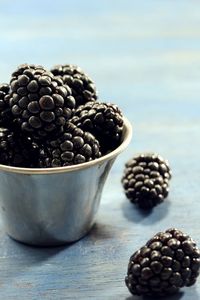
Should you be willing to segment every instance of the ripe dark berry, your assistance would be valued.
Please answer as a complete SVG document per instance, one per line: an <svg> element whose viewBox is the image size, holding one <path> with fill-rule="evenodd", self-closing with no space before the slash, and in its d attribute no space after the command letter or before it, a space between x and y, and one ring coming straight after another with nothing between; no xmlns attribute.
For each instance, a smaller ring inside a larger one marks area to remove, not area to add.
<svg viewBox="0 0 200 300"><path fill-rule="evenodd" d="M10 86L7 84L0 84L0 125L3 126L11 126L13 117L12 116L11 111L9 105L9 98Z"/></svg>
<svg viewBox="0 0 200 300"><path fill-rule="evenodd" d="M185 286L190 286L194 284L199 274L200 266L200 251L194 241L187 235L176 229L169 229L165 232L159 232L152 238L139 250L132 255L129 262L128 267L127 275L125 279L125 282L130 292L135 295L164 296L175 293L181 288Z"/></svg>
<svg viewBox="0 0 200 300"><path fill-rule="evenodd" d="M100 157L101 153L99 149L99 143L91 133L85 132L79 128L77 128L74 124L67 122L64 127L64 132L56 139L47 141L45 145L41 148L39 162L39 167L54 167L67 166L76 164L80 164L85 162L93 160Z"/></svg>
<svg viewBox="0 0 200 300"><path fill-rule="evenodd" d="M18 68L12 75L10 84L11 86L11 91L9 103L13 116L15 120L15 124L19 124L21 128L25 133L30 134L38 139L47 138L56 132L59 132L65 123L72 115L72 111L75 106L75 100L71 94L71 90L67 85L63 85L63 81L59 78L55 78L53 74L47 71L41 66L29 65L25 64L18 67Z"/></svg>
<svg viewBox="0 0 200 300"><path fill-rule="evenodd" d="M167 161L160 156L156 154L142 154L133 158L128 162L126 164L123 177L122 182L126 196L133 203L144 209L149 209L162 202L167 197L169 190L169 180L171 177L171 172Z"/></svg>
<svg viewBox="0 0 200 300"><path fill-rule="evenodd" d="M2 128L1 126L0 131L0 164L1 164L18 167L34 167L39 153L37 145L33 143L31 139L23 136L14 132L7 128Z"/></svg>
<svg viewBox="0 0 200 300"><path fill-rule="evenodd" d="M117 147L120 143L123 129L123 120L122 113L116 105L104 103L96 102L89 102L84 105L82 105L77 108L71 121L73 123L82 129L90 132L99 140L101 147L102 152L106 153Z"/></svg>
<svg viewBox="0 0 200 300"><path fill-rule="evenodd" d="M57 76L61 77L64 83L68 85L71 89L72 90L72 94L76 100L76 104L77 108L78 106L90 101L95 101L97 98L97 94L96 89L94 83L78 66L72 65L66 64L68 65L60 65L54 66L51 70L52 73L56 76Z"/></svg>

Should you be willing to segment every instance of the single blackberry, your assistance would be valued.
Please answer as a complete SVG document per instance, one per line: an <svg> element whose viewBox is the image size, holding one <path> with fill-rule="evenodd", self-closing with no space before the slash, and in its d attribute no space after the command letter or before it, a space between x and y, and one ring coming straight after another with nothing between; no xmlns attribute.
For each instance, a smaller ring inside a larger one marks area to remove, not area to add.
<svg viewBox="0 0 200 300"><path fill-rule="evenodd" d="M69 64L65 65L57 65L52 68L51 71L55 76L60 76L65 84L67 84L72 90L72 94L76 100L76 104L77 108L78 106L90 101L95 101L97 98L97 93L96 88L93 81L77 66Z"/></svg>
<svg viewBox="0 0 200 300"><path fill-rule="evenodd" d="M123 177L122 182L126 196L129 198L132 203L137 204L141 208L145 209L149 209L162 202L167 197L169 190L169 180L171 177L171 172L167 161L160 156L156 154L142 154L135 157L126 163Z"/></svg>
<svg viewBox="0 0 200 300"><path fill-rule="evenodd" d="M56 167L73 165L82 163L93 160L100 157L101 155L99 148L99 143L91 133L85 132L79 128L78 128L73 124L68 121L65 125L63 134L55 140L47 141L45 146L41 147L39 163L39 167Z"/></svg>
<svg viewBox="0 0 200 300"><path fill-rule="evenodd" d="M9 96L10 86L7 84L0 84L0 125L3 126L11 126L12 120L13 119L9 105Z"/></svg>
<svg viewBox="0 0 200 300"><path fill-rule="evenodd" d="M1 127L0 130L0 164L19 167L34 167L35 164L39 153L36 144L33 143L31 139L15 133L15 132L11 131L10 129Z"/></svg>
<svg viewBox="0 0 200 300"><path fill-rule="evenodd" d="M187 235L176 229L169 229L165 232L160 232L147 242L146 245L132 255L129 262L128 267L127 275L125 279L125 282L130 292L135 295L163 296L175 293L181 288L185 286L190 286L194 284L199 274L200 264L200 251L194 241Z"/></svg>
<svg viewBox="0 0 200 300"><path fill-rule="evenodd" d="M89 102L84 105L78 107L74 114L73 118L71 120L72 123L76 125L82 129L90 132L99 140L103 154L117 147L120 143L123 129L123 120L122 113L116 105L112 104L103 103L97 102Z"/></svg>
<svg viewBox="0 0 200 300"><path fill-rule="evenodd" d="M22 130L27 133L30 133L40 139L44 137L48 137L53 133L58 131L72 115L72 110L75 106L75 100L71 94L71 90L67 85L63 85L62 80L54 77L53 73L47 72L42 66L38 66L25 64L18 67L18 68L12 75L10 84L11 86L11 93L9 103L13 115L15 119L15 123L20 125Z"/></svg>

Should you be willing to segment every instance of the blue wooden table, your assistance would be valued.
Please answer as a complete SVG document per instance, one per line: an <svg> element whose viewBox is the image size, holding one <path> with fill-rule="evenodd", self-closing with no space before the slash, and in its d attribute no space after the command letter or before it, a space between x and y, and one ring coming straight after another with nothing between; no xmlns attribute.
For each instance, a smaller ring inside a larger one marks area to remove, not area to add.
<svg viewBox="0 0 200 300"><path fill-rule="evenodd" d="M190 234L200 244L200 184L200 137L200 3L196 1L160 1L156 0L140 1L125 0L81 1L46 1L8 1L0 0L0 82L8 82L10 74L18 65L25 62L39 64L49 67L57 63L74 63L80 65L96 82L101 100L117 103L132 123L134 128L133 139L127 151L123 153L115 163L104 190L95 227L85 238L74 244L64 247L42 249L29 247L15 242L6 236L1 225L0 234L0 299L10 300L67 299L117 299L135 300L140 298L131 296L124 283L128 260L133 251L140 247L156 232L175 226ZM144 151L154 151L169 159L173 172L170 194L167 201L154 209L151 213L143 213L131 206L124 196L120 182L124 164L132 155ZM170 298L175 299L193 300L200 299L200 279L197 284Z"/></svg>

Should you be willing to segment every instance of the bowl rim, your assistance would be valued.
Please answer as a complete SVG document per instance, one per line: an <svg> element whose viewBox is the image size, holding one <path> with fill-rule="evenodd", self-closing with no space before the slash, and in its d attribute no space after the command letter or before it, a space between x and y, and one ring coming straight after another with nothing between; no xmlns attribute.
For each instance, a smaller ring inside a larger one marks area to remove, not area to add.
<svg viewBox="0 0 200 300"><path fill-rule="evenodd" d="M2 171L12 173L17 173L29 175L40 175L45 174L45 175L71 172L73 171L86 169L91 167L95 165L100 165L105 162L105 161L110 160L116 157L127 147L131 140L132 136L132 126L128 119L125 117L123 117L124 123L124 138L121 144L115 149L109 153L97 159L87 162L70 166L59 167L49 168L26 168L9 166L1 164L0 165L0 171Z"/></svg>

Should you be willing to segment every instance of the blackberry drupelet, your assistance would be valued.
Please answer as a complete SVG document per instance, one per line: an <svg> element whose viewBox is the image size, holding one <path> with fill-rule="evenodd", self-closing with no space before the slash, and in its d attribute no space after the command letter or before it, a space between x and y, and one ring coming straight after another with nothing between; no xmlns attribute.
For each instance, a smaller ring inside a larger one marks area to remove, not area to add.
<svg viewBox="0 0 200 300"><path fill-rule="evenodd" d="M64 128L64 132L61 136L54 140L47 141L45 146L41 147L40 154L39 167L56 167L73 165L82 163L93 160L100 157L101 153L99 149L99 143L91 133L85 132L71 123L67 122Z"/></svg>
<svg viewBox="0 0 200 300"><path fill-rule="evenodd" d="M190 286L194 284L199 274L200 264L200 251L194 241L187 235L176 229L169 229L165 232L160 232L147 242L146 245L132 255L129 262L127 275L125 279L125 282L130 292L135 295L163 296L175 293L181 288L185 286Z"/></svg>
<svg viewBox="0 0 200 300"><path fill-rule="evenodd" d="M10 87L9 85L4 83L5 84L0 84L0 125L3 126L11 126L13 117L12 116L11 111L9 105L9 95Z"/></svg>
<svg viewBox="0 0 200 300"><path fill-rule="evenodd" d="M67 85L63 85L62 80L54 77L53 73L46 71L42 66L38 66L25 64L18 67L18 68L12 75L10 84L11 86L11 93L9 103L13 115L15 119L15 123L20 125L22 130L28 134L30 133L39 139L44 137L48 137L53 133L59 131L65 123L72 115L72 110L75 106L75 100L71 94L71 90Z"/></svg>
<svg viewBox="0 0 200 300"><path fill-rule="evenodd" d="M102 153L106 153L111 150L117 147L120 143L123 129L123 120L122 113L116 105L107 103L93 102L89 102L84 105L78 107L78 108L75 112L73 117L70 121L82 129L90 132L99 140L101 147Z"/></svg>
<svg viewBox="0 0 200 300"><path fill-rule="evenodd" d="M0 130L0 164L19 167L34 167L36 163L39 152L36 144L32 142L32 140L31 139L18 134L10 130L11 129L1 127Z"/></svg>
<svg viewBox="0 0 200 300"><path fill-rule="evenodd" d="M169 190L169 180L171 177L171 172L167 161L160 156L156 154L142 154L135 157L126 163L123 177L122 182L126 196L130 199L131 202L137 205L141 208L145 209L149 209L162 202L167 197Z"/></svg>
<svg viewBox="0 0 200 300"><path fill-rule="evenodd" d="M67 84L72 90L73 95L76 100L76 104L77 108L78 106L90 101L95 101L97 98L97 93L96 88L93 81L77 66L69 64L65 64L67 65L57 65L52 68L51 71L55 76L59 76L62 78L63 82Z"/></svg>

